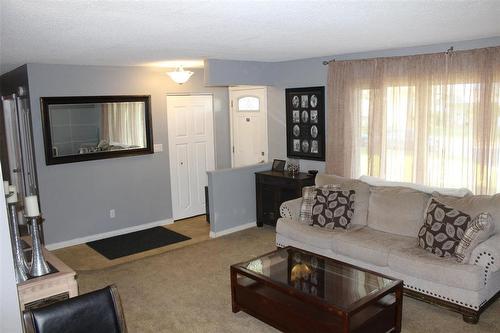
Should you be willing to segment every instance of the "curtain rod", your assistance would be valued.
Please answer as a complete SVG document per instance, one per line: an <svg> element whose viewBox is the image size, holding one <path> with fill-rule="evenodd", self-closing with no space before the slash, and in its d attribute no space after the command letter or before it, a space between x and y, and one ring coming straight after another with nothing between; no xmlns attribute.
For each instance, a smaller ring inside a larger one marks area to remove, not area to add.
<svg viewBox="0 0 500 333"><path fill-rule="evenodd" d="M446 54L448 55L453 53L454 51L454 47L452 46L446 50L445 53ZM329 65L331 63L337 61L334 59L330 59L332 60L323 61L322 64L325 65Z"/></svg>

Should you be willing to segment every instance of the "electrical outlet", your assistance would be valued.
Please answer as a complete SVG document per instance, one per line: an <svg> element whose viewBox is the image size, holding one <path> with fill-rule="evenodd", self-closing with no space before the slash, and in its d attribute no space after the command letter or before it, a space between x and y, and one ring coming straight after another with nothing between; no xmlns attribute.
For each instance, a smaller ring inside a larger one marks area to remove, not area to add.
<svg viewBox="0 0 500 333"><path fill-rule="evenodd" d="M111 209L109 212L109 217L112 219L116 217L116 214L115 209Z"/></svg>

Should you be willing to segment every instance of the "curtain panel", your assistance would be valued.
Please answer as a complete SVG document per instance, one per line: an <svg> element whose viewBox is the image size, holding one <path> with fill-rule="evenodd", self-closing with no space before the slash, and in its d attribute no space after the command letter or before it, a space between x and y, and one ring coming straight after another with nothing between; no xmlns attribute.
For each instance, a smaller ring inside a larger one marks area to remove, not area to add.
<svg viewBox="0 0 500 333"><path fill-rule="evenodd" d="M349 177L358 177L364 174L397 181L405 181L440 187L466 187L479 194L500 192L500 46L458 52L334 62L330 63L328 77L328 111L327 172Z"/></svg>
<svg viewBox="0 0 500 333"><path fill-rule="evenodd" d="M101 132L101 138L106 140L113 145L146 147L145 118L145 114L144 103L140 102L123 102L121 103L102 103Z"/></svg>

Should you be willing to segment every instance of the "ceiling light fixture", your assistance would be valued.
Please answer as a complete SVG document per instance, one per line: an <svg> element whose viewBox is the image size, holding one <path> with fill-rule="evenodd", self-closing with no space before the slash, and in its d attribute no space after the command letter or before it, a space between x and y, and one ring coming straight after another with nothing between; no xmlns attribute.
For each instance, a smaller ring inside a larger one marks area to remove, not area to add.
<svg viewBox="0 0 500 333"><path fill-rule="evenodd" d="M188 81L190 77L194 74L192 71L184 71L183 66L179 66L176 70L171 72L167 72L167 73L173 81L179 84L182 84Z"/></svg>

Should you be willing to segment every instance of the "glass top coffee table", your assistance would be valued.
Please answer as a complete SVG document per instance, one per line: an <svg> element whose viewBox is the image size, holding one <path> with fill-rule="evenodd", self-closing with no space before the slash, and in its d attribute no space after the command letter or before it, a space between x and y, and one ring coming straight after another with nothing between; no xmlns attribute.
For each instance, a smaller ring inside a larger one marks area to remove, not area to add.
<svg viewBox="0 0 500 333"><path fill-rule="evenodd" d="M282 331L295 332L400 332L401 324L403 281L392 278L329 258L291 247L286 247L261 256L252 260L231 266L231 291L233 312L243 311Z"/></svg>

